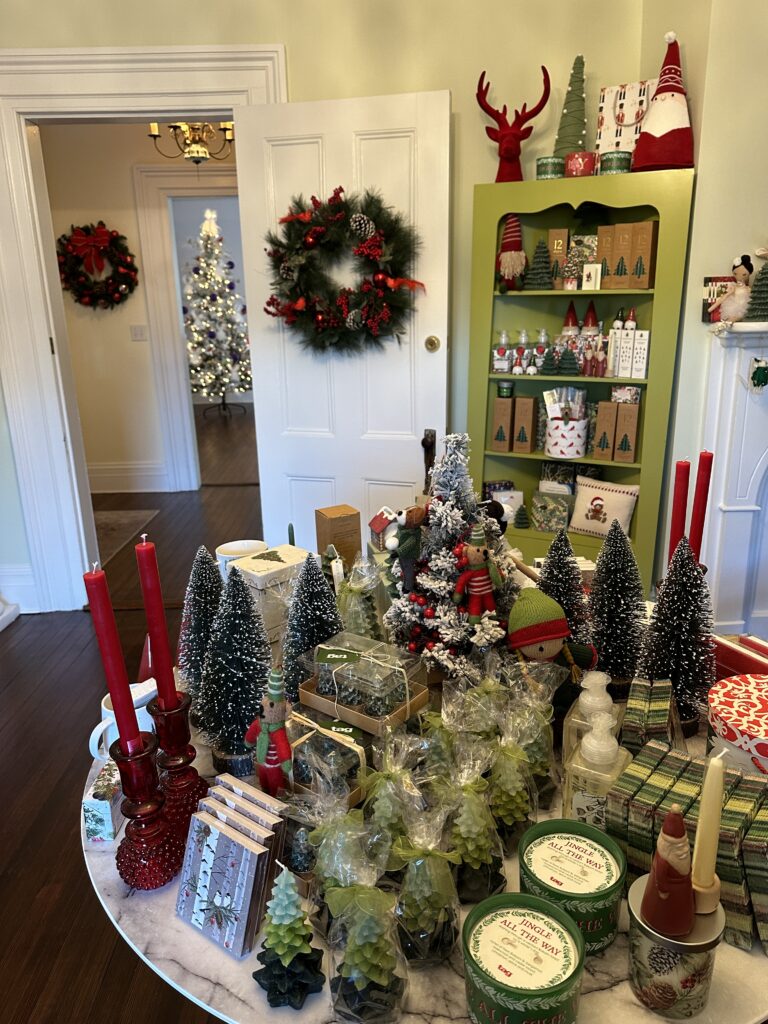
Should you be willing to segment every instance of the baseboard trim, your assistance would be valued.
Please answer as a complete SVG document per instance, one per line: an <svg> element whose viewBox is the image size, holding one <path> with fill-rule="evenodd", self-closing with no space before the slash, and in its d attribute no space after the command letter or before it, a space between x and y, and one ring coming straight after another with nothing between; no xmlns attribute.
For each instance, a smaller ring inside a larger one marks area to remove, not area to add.
<svg viewBox="0 0 768 1024"><path fill-rule="evenodd" d="M91 493L140 492L165 492L170 490L168 478L164 462L135 461L131 462L88 462L88 473Z"/></svg>
<svg viewBox="0 0 768 1024"><path fill-rule="evenodd" d="M39 604L32 566L28 563L6 563L0 565L0 595L12 605L18 605L21 613L33 613L39 611Z"/></svg>

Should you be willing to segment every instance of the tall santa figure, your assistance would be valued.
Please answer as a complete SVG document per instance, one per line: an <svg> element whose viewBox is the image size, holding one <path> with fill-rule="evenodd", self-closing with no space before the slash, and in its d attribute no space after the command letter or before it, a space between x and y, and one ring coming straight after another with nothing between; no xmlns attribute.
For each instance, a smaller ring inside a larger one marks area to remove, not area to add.
<svg viewBox="0 0 768 1024"><path fill-rule="evenodd" d="M647 171L693 167L693 137L682 75L679 45L674 32L668 32L665 37L668 47L656 90L643 120L643 126L632 156L632 171Z"/></svg>
<svg viewBox="0 0 768 1024"><path fill-rule="evenodd" d="M691 875L691 859L689 842L679 803L673 804L665 817L657 845L641 906L641 916L646 923L659 934L669 937L684 937L690 933L694 924L695 909Z"/></svg>

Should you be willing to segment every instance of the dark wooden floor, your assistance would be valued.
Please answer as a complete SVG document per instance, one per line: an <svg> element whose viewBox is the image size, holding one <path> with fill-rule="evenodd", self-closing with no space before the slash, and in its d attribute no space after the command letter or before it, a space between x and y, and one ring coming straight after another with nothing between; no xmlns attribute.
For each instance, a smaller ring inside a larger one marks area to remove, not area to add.
<svg viewBox="0 0 768 1024"><path fill-rule="evenodd" d="M225 416L205 405L194 405L196 434L202 484L210 486L258 484L258 469L255 436L254 408L252 403L243 403L244 413L234 408L231 415Z"/></svg>
<svg viewBox="0 0 768 1024"><path fill-rule="evenodd" d="M90 759L86 739L96 720L105 685L89 613L72 612L22 617L0 634L0 976L0 1022L10 1024L207 1024L217 1019L198 1009L155 975L129 948L107 918L89 883L80 846L80 799ZM96 508L159 507L160 513L151 524L151 539L156 541L172 642L175 646L186 579L197 546L203 542L212 549L224 540L261 536L258 487L205 487L199 492L176 494L99 495L93 500ZM128 544L107 566L119 627L130 675L138 665L145 631L132 544Z"/></svg>

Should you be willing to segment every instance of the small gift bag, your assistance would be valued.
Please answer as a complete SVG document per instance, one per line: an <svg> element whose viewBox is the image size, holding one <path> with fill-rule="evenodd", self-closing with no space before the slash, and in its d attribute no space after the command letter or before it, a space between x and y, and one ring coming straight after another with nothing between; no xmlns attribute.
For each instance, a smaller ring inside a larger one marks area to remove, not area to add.
<svg viewBox="0 0 768 1024"><path fill-rule="evenodd" d="M545 453L559 459L581 458L585 456L589 424L589 419L567 419L560 417L548 418L545 440Z"/></svg>
<svg viewBox="0 0 768 1024"><path fill-rule="evenodd" d="M618 151L631 153L634 149L641 130L644 117L658 85L658 78L642 81L601 88L599 97L596 140L595 148L601 156L606 153Z"/></svg>

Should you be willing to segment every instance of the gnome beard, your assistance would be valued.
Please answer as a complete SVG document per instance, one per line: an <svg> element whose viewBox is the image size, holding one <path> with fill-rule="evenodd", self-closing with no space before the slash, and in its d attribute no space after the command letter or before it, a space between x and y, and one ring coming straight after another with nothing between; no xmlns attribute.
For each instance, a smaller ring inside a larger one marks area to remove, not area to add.
<svg viewBox="0 0 768 1024"><path fill-rule="evenodd" d="M673 837L661 832L658 838L657 845L657 852L679 875L688 875L691 870L691 856L689 843L687 835L682 837Z"/></svg>

